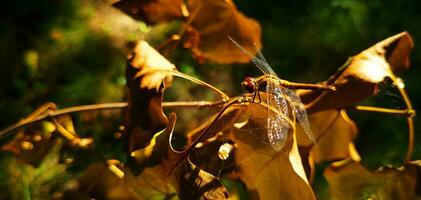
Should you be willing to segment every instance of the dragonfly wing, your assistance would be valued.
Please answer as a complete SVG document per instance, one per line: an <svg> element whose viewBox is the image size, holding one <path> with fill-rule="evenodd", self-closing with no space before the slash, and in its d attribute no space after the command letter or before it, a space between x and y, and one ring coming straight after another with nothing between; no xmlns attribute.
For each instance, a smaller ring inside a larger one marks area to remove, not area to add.
<svg viewBox="0 0 421 200"><path fill-rule="evenodd" d="M282 115L278 114L268 109L267 130L268 140L271 145L276 151L280 151L284 145L287 139L289 130L291 126L285 118L285 117L289 117L289 113L288 102L283 93L281 88L276 86L273 81L268 81L266 86L267 98L267 105L277 110L279 112L284 114Z"/></svg>
<svg viewBox="0 0 421 200"><path fill-rule="evenodd" d="M272 75L277 76L275 72L272 70L270 66L265 59L259 50L255 47L256 52L260 58L256 57L250 52L243 47L235 41L235 40L228 36L229 39L241 50L250 57L252 62L265 74L268 75Z"/></svg>
<svg viewBox="0 0 421 200"><path fill-rule="evenodd" d="M306 110L304 105L301 101L300 97L293 91L286 88L282 88L283 92L288 96L290 100L290 104L291 108L295 115L298 121L303 129L305 133L312 142L315 143L315 139L311 129Z"/></svg>
<svg viewBox="0 0 421 200"><path fill-rule="evenodd" d="M270 75L277 77L277 74L275 72L270 66L266 60L262 53L257 47L254 43L254 48L256 52L261 64Z"/></svg>

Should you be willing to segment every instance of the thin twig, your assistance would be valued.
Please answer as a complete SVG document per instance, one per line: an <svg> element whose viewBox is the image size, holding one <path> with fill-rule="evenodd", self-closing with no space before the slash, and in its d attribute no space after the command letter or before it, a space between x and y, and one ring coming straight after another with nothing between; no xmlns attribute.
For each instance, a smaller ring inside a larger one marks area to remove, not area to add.
<svg viewBox="0 0 421 200"><path fill-rule="evenodd" d="M162 108L196 108L209 107L222 106L227 102L222 100L220 101L185 101L171 102L163 102L162 106L164 107Z"/></svg>
<svg viewBox="0 0 421 200"><path fill-rule="evenodd" d="M52 116L52 121L57 128L58 132L64 137L68 140L72 142L74 142L78 139L80 138L74 133L69 131L65 128L53 117Z"/></svg>
<svg viewBox="0 0 421 200"><path fill-rule="evenodd" d="M175 50L178 46L180 44L181 40L185 33L187 28L188 28L193 21L201 7L200 5L199 7L190 14L189 15L186 22L181 26L183 26L179 31L177 34L175 34L158 47L158 51L159 51L163 53L166 58L170 57ZM162 52L168 45L170 48L169 50L164 53L165 52ZM172 46L169 45L172 44Z"/></svg>
<svg viewBox="0 0 421 200"><path fill-rule="evenodd" d="M190 145L188 148L182 151L178 151L174 149L171 149L175 152L182 155L180 157L175 163L172 167L172 169L168 172L172 173L173 169L179 165L184 158L186 158L189 154L195 147L204 137L208 132L208 131L220 118L225 111L227 109L233 104L241 102L240 100L239 102L239 97L234 97L227 101L227 102L224 106L218 113L214 118L212 121L202 132Z"/></svg>
<svg viewBox="0 0 421 200"><path fill-rule="evenodd" d="M38 113L36 117L26 118L0 131L0 138L20 128L26 127L35 123L45 120L53 118L59 116L73 113L90 111L97 110L122 109L127 107L127 102L119 102L117 103L111 103L99 104L85 105L70 107L65 108L53 111L47 113L39 114ZM191 102L163 102L163 108L189 108L196 107L200 108L203 107L207 107L222 106L226 101L218 101L214 102L210 101L193 101ZM29 116L33 116L33 113L29 115Z"/></svg>
<svg viewBox="0 0 421 200"><path fill-rule="evenodd" d="M399 78L393 77L390 78L392 79L394 84L396 84L399 91L402 97L403 98L407 108L407 110L411 111L412 114L411 115L407 117L408 133L408 143L407 152L405 158L405 162L409 162L411 160L413 152L414 146L415 132L414 127L414 123L413 119L415 115L415 110L414 110L411 102L404 88L405 87L400 87L397 83Z"/></svg>
<svg viewBox="0 0 421 200"><path fill-rule="evenodd" d="M402 109L396 109L386 108L367 106L357 106L353 107L347 108L347 110L357 111L364 112L371 112L385 114L396 115L400 115L408 117L414 115L414 110Z"/></svg>
<svg viewBox="0 0 421 200"><path fill-rule="evenodd" d="M415 113L416 113L408 96L406 92L403 87L402 87L397 84L399 78L392 76L390 77L393 82L393 83L397 85L397 88L403 98L406 105L406 109L401 110L397 109L382 108L365 106L356 106L354 109L358 111L370 112L374 112L386 114L398 115L402 115L407 117L408 135L408 145L406 154L404 160L405 162L409 162L411 160L413 153L415 136L414 123L413 118L415 117Z"/></svg>
<svg viewBox="0 0 421 200"><path fill-rule="evenodd" d="M201 80L191 76L175 70L149 70L143 73L147 73L164 72L170 73L175 76L177 76L193 82L200 85L204 86L210 89L216 93L220 95L223 100L228 100L230 97L226 94L217 88L212 85Z"/></svg>

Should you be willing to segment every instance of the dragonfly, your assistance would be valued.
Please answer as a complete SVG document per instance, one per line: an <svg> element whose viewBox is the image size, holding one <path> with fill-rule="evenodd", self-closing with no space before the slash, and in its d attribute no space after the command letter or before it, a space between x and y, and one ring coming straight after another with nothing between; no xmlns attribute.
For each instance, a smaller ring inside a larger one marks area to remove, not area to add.
<svg viewBox="0 0 421 200"><path fill-rule="evenodd" d="M297 93L289 88L299 89L311 89L334 90L334 87L329 85L314 84L296 83L280 79L273 69L270 66L259 49L255 45L256 57L230 37L228 37L234 44L251 58L251 60L259 69L264 75L258 78L248 77L245 78L241 85L245 94L253 94L251 102L261 103L260 90L265 86L267 96L266 99L266 103L268 107L267 128L267 140L274 150L279 151L283 148L287 140L290 129L293 128L286 118L290 116L290 112L296 118L307 136L315 144L315 139L312 132L305 107ZM269 107L274 108L277 112L270 111ZM258 101L256 99L257 95Z"/></svg>
<svg viewBox="0 0 421 200"><path fill-rule="evenodd" d="M253 96L251 100L237 97L226 99L225 98L223 107L214 118L210 124L206 127L190 145L189 147L180 153L180 157L172 167L175 168L195 147L205 136L210 128L217 122L227 108L234 104L244 102L261 103L261 99L259 90L266 84L266 103L268 108L267 127L267 139L265 139L265 143L270 143L274 150L279 151L282 149L287 139L290 129L294 128L292 123L289 122L290 112L296 118L311 141L315 144L315 140L310 126L305 107L300 98L294 91L289 89L313 89L330 91L334 91L335 87L330 85L298 83L290 82L279 78L263 56L261 52L255 47L257 57L245 49L232 38L228 37L234 44L250 57L252 62L262 71L264 75L258 78L246 77L241 84L243 88L243 97L246 97L246 94L252 94ZM274 108L278 112L273 112L270 108ZM257 97L259 101L256 100Z"/></svg>

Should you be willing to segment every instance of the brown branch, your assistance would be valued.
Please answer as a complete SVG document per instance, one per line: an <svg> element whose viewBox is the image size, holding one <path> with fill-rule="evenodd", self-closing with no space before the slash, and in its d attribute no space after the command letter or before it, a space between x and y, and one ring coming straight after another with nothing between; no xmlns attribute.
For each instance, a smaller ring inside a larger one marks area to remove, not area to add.
<svg viewBox="0 0 421 200"><path fill-rule="evenodd" d="M20 128L23 128L43 120L47 120L59 116L73 113L100 110L120 109L124 109L128 106L126 102L120 102L116 103L108 103L100 104L84 105L65 108L49 112L50 113L39 114L37 113L36 117L32 117L34 113L29 114L30 118L26 118L0 131L0 138ZM163 102L163 108L190 108L197 107L195 108L207 107L222 106L226 101L218 101L214 102L210 101L194 101L190 102ZM38 112L38 108L35 112Z"/></svg>
<svg viewBox="0 0 421 200"><path fill-rule="evenodd" d="M358 111L369 112L373 112L387 114L398 115L402 115L407 117L408 135L408 145L406 154L404 160L405 162L409 162L411 160L413 153L415 137L415 130L413 117L414 118L416 114L416 112L413 108L412 104L404 88L404 87L397 83L400 81L397 77L392 76L390 77L400 93L406 105L406 109L401 110L397 109L381 108L377 107L363 106L357 106L353 108L349 108L349 109Z"/></svg>
<svg viewBox="0 0 421 200"><path fill-rule="evenodd" d="M199 79L183 73L179 71L175 70L157 69L152 69L144 71L143 70L142 74L155 73L170 73L171 75L186 79L187 80L192 82L206 87L213 91L219 95L220 95L223 100L227 100L231 98L230 97L222 91L217 88L214 86L206 82Z"/></svg>
<svg viewBox="0 0 421 200"><path fill-rule="evenodd" d="M403 86L402 87L398 84L397 83L401 80L395 77L391 77L393 81L394 84L398 86L397 87L400 93L403 98L406 105L408 111L411 111L411 116L410 114L407 118L408 132L408 143L407 152L405 158L405 162L409 162L411 160L413 152L414 146L415 132L414 127L414 123L413 119L415 116L415 111L412 106L412 104Z"/></svg>
<svg viewBox="0 0 421 200"><path fill-rule="evenodd" d="M411 109L412 110L404 109L394 109L377 107L367 106L354 106L356 107L351 107L347 108L347 110L354 111L365 112L369 112L385 114L396 115L409 117L413 116L415 111Z"/></svg>
<svg viewBox="0 0 421 200"><path fill-rule="evenodd" d="M172 172L181 162L181 161L185 159L196 146L206 135L207 134L209 129L217 122L225 111L227 109L232 105L236 103L241 103L241 101L239 101L239 97L235 97L231 99L227 101L227 102L224 106L218 113L211 122L202 132L186 149L182 151L178 151L173 148L172 149L171 143L170 141L170 146L172 150L173 151L179 154L180 154L180 158L176 161L169 171L169 173L173 173Z"/></svg>

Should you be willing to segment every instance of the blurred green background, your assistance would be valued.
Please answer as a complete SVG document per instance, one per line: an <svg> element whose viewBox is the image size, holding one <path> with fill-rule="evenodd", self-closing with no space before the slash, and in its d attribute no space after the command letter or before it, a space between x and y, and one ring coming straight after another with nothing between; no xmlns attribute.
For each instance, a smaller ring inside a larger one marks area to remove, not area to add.
<svg viewBox="0 0 421 200"><path fill-rule="evenodd" d="M0 112L0 129L4 128L16 122L39 106L46 102L55 102L60 108L77 105L125 101L125 82L124 73L126 62L127 42L145 38L153 45L159 44L172 29L173 25L162 25L155 27L148 27L144 23L135 21L110 6L112 1L91 0L31 1L18 0L2 2L0 17ZM418 20L421 19L421 3L415 0L400 1L326 0L308 0L288 1L262 0L258 1L236 0L237 7L244 13L260 22L263 34L263 53L280 77L288 80L302 82L316 82L324 80L346 61L347 57L355 54L390 36L403 31L408 31L412 36L416 45L412 52L410 69L401 74L415 109L419 108L421 97L420 78L421 48L416 47L421 38L421 27ZM401 165L407 146L407 131L405 119L401 117L362 113L350 113L352 119L356 121L360 132L356 140L356 145L363 158L363 163L372 169L388 164ZM239 83L247 75L260 73L251 65L240 65L224 66L212 64L199 65L185 50L177 50L171 60L184 72L198 77L211 83L232 95L240 92ZM378 97L366 101L361 104L383 106L398 108L403 106L403 102L394 90L386 88ZM100 124L90 128L91 133L112 134L116 131L117 127L106 129ZM414 160L421 159L421 145L415 145ZM104 154L115 155L114 149L103 147ZM421 120L416 118L416 131L421 125ZM317 179L315 183L321 185L325 184L322 179ZM416 136L416 144L420 144L421 137ZM106 141L111 145L112 139Z"/></svg>

